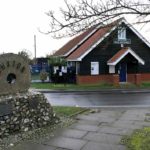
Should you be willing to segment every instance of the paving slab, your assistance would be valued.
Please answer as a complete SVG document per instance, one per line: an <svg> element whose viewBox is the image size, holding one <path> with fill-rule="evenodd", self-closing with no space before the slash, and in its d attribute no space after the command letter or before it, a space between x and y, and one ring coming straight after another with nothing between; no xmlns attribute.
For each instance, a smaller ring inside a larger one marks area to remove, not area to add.
<svg viewBox="0 0 150 150"><path fill-rule="evenodd" d="M85 120L78 120L78 124L85 124L92 125L99 126L100 122L98 121Z"/></svg>
<svg viewBox="0 0 150 150"><path fill-rule="evenodd" d="M122 136L118 135L107 134L101 133L90 132L82 139L90 140L88 141L100 142L106 144L119 144L120 140Z"/></svg>
<svg viewBox="0 0 150 150"><path fill-rule="evenodd" d="M108 117L104 118L99 118L98 122L99 120L99 122L112 123L116 121L116 118Z"/></svg>
<svg viewBox="0 0 150 150"><path fill-rule="evenodd" d="M104 126L100 128L98 132L102 133L106 133L114 135L123 135L121 136L125 135L128 135L132 133L132 129L128 129L123 127L116 127Z"/></svg>
<svg viewBox="0 0 150 150"><path fill-rule="evenodd" d="M75 123L77 124L72 124L74 125L70 126L70 128L75 129L81 130L84 131L94 131L92 132L100 130L99 129L99 127L95 125L81 124Z"/></svg>
<svg viewBox="0 0 150 150"><path fill-rule="evenodd" d="M31 143L27 142L29 143L24 143L20 145L20 144L13 148L13 150L56 150L56 147L45 145L35 143Z"/></svg>
<svg viewBox="0 0 150 150"><path fill-rule="evenodd" d="M87 131L78 130L76 129L65 129L59 133L60 135L64 137L77 138L81 138L87 134Z"/></svg>
<svg viewBox="0 0 150 150"><path fill-rule="evenodd" d="M136 121L144 121L145 117L145 114L141 113L143 114L124 114L121 118L120 120L124 120L131 121L129 120Z"/></svg>
<svg viewBox="0 0 150 150"><path fill-rule="evenodd" d="M138 109L139 108L136 109L132 109L128 110L130 109L126 110L125 114L130 115L136 114L134 115L140 114L144 114L150 111L147 109ZM139 110L137 112L137 109Z"/></svg>
<svg viewBox="0 0 150 150"><path fill-rule="evenodd" d="M55 147L64 148L72 150L79 150L88 142L85 140L81 140L73 138L69 138L58 136L60 137L55 137L46 142L43 143L46 145L53 146Z"/></svg>
<svg viewBox="0 0 150 150"><path fill-rule="evenodd" d="M121 118L121 120L132 121L144 121L145 120L144 116L140 117L141 116L125 116Z"/></svg>
<svg viewBox="0 0 150 150"><path fill-rule="evenodd" d="M94 115L94 118L93 115L89 114L90 115L81 115L77 116L77 119L83 120L96 121L99 119L99 118Z"/></svg>
<svg viewBox="0 0 150 150"><path fill-rule="evenodd" d="M68 150L70 149L62 148L58 148L55 150Z"/></svg>
<svg viewBox="0 0 150 150"><path fill-rule="evenodd" d="M126 150L126 148L124 146L120 145L106 144L95 142L88 142L83 148L82 150Z"/></svg>
<svg viewBox="0 0 150 150"><path fill-rule="evenodd" d="M144 127L148 127L149 126L150 128L150 122L144 121L143 122L139 121L135 121L134 124L137 125Z"/></svg>
<svg viewBox="0 0 150 150"><path fill-rule="evenodd" d="M133 129L133 130L138 128L142 128L142 125L138 124L136 124L135 126L134 121L120 120L117 121L111 125L114 127L120 127L128 129Z"/></svg>
<svg viewBox="0 0 150 150"><path fill-rule="evenodd" d="M150 126L150 122L146 122L145 119L146 114L150 114L150 109L127 109L127 108L122 110L120 109L121 108L112 110L107 108L107 110L103 109L95 113L91 113L82 115L80 115L76 118L77 122L72 125L68 127L63 129L59 129L56 133L55 136L48 140L47 140L41 144L42 143L36 144L31 142L22 144L17 146L15 150L70 150L126 150L125 146L121 145L120 144L120 143L122 136L126 135L130 135L133 131L135 129L139 129L144 127L145 126Z"/></svg>

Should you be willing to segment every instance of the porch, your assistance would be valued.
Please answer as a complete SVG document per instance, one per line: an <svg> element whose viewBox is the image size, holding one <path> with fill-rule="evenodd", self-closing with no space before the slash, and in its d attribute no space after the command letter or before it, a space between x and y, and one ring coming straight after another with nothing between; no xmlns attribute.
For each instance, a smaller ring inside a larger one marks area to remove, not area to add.
<svg viewBox="0 0 150 150"><path fill-rule="evenodd" d="M143 59L130 48L128 47L124 48L123 48L115 54L112 58L108 60L107 64L109 67L109 73L112 74L116 74L114 78L118 78L115 80L119 80L116 82L129 82L137 84L139 84L141 76L139 70L138 71L139 65L144 65L145 63Z"/></svg>

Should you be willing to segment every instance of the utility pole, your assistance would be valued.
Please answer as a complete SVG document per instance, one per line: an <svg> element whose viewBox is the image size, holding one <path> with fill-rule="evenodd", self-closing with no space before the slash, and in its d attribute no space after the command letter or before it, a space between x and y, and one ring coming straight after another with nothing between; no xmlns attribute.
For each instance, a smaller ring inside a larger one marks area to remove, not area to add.
<svg viewBox="0 0 150 150"><path fill-rule="evenodd" d="M34 35L34 49L35 59L36 61L36 35Z"/></svg>

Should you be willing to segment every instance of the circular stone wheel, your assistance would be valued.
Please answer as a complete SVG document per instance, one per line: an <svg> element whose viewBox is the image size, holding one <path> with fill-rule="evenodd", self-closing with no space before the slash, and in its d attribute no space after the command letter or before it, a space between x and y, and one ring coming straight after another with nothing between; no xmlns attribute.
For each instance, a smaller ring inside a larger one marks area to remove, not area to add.
<svg viewBox="0 0 150 150"><path fill-rule="evenodd" d="M29 65L27 59L22 56L11 53L6 53L8 54L4 54L0 55L0 95L9 94L14 94L20 92L24 92L28 90L30 86L30 81L31 79Z"/></svg>

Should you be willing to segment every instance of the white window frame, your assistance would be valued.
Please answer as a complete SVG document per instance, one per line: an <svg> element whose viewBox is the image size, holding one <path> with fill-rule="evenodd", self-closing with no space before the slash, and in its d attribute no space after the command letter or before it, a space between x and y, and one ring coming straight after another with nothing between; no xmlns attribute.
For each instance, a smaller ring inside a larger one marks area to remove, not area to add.
<svg viewBox="0 0 150 150"><path fill-rule="evenodd" d="M115 65L109 65L109 72L110 74L115 73Z"/></svg>
<svg viewBox="0 0 150 150"><path fill-rule="evenodd" d="M91 75L99 75L99 62L91 62ZM92 71L95 70L94 72Z"/></svg>
<svg viewBox="0 0 150 150"><path fill-rule="evenodd" d="M118 40L126 40L126 28L124 27L119 27L118 30Z"/></svg>

